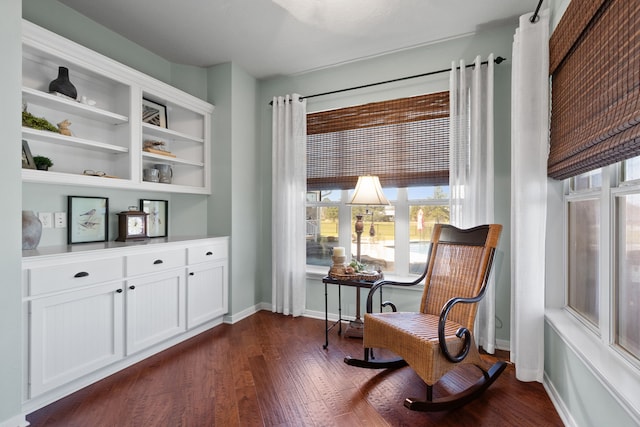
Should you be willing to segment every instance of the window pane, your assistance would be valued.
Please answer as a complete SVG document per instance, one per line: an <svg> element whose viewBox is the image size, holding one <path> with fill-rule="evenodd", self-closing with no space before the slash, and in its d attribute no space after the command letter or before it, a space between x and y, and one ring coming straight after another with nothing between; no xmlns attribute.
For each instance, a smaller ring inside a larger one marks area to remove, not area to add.
<svg viewBox="0 0 640 427"><path fill-rule="evenodd" d="M617 198L618 242L618 246L616 300L616 343L640 359L640 194L621 196Z"/></svg>
<svg viewBox="0 0 640 427"><path fill-rule="evenodd" d="M587 200L583 201L569 201L569 234L568 239L569 267L569 306L581 314L588 320L597 325L598 321L598 271L599 239L600 221L598 200Z"/></svg>
<svg viewBox="0 0 640 427"><path fill-rule="evenodd" d="M338 239L339 221L338 219L339 207L335 206L307 206L306 211L306 246L307 264L311 265L330 266L332 263L331 258L332 248L338 245Z"/></svg>
<svg viewBox="0 0 640 427"><path fill-rule="evenodd" d="M352 220L351 224L352 236L352 242L351 253L355 258L357 254L356 215L362 215L363 229L361 236L361 262L367 265L367 270L376 270L380 269L384 272L391 272L395 270L394 262L395 258L395 206L377 207L369 208L353 206L352 209ZM349 259L349 253L346 258Z"/></svg>
<svg viewBox="0 0 640 427"><path fill-rule="evenodd" d="M580 191L598 188L600 188L602 184L602 169L598 169L593 171L587 172L572 178L571 183L571 187L572 191Z"/></svg>
<svg viewBox="0 0 640 427"><path fill-rule="evenodd" d="M339 202L341 198L341 190L322 190L318 191L307 191L307 203L318 202Z"/></svg>
<svg viewBox="0 0 640 427"><path fill-rule="evenodd" d="M624 176L622 180L627 181L640 179L640 157L636 157L631 159L625 160L624 165Z"/></svg>
<svg viewBox="0 0 640 427"><path fill-rule="evenodd" d="M408 199L411 200L439 199L449 199L449 186L430 186L426 187L412 187L408 188Z"/></svg>
<svg viewBox="0 0 640 427"><path fill-rule="evenodd" d="M409 231L410 235L409 270L410 274L420 274L424 271L426 267L428 249L434 223L448 224L450 219L449 212L449 208L448 203L439 205L410 205L409 219L410 223Z"/></svg>

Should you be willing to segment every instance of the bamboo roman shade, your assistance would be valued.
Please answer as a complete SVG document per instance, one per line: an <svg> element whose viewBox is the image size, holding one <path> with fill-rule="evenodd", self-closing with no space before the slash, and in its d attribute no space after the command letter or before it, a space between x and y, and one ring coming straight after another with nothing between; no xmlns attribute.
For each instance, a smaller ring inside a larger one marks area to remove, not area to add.
<svg viewBox="0 0 640 427"><path fill-rule="evenodd" d="M557 179L563 179L632 157L640 154L640 0L582 0L571 2L553 34L550 40L550 69L552 83L551 143L548 164L548 176Z"/></svg>
<svg viewBox="0 0 640 427"><path fill-rule="evenodd" d="M356 186L358 175L378 175L383 187L405 187L423 185L448 185L449 169L449 92L441 92L432 94L380 102L315 113L307 114L307 189L311 191L325 189L350 189Z"/></svg>

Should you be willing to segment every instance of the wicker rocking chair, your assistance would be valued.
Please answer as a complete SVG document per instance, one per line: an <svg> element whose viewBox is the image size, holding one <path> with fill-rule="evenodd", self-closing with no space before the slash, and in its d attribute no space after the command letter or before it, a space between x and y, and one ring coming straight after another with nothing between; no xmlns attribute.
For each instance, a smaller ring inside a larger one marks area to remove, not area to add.
<svg viewBox="0 0 640 427"><path fill-rule="evenodd" d="M426 271L416 281L407 283L382 280L374 284L369 293L364 321L364 359L345 358L345 363L353 366L378 369L385 368L397 368L408 365L423 379L427 386L426 401L408 397L403 404L410 409L421 411L435 411L452 409L464 405L484 392L505 369L506 363L500 360L488 369L480 356L472 334L478 303L483 297L502 227L498 224L486 225L464 230L448 225L438 225L434 227ZM394 312L373 313L373 294L385 285L410 286L421 284L424 279L424 288L419 312L397 312L394 303L386 302L382 306L390 306ZM457 394L433 400L433 386L444 374L462 364L473 364L482 371L482 378L468 388ZM400 357L388 360L374 359L373 348L388 349Z"/></svg>

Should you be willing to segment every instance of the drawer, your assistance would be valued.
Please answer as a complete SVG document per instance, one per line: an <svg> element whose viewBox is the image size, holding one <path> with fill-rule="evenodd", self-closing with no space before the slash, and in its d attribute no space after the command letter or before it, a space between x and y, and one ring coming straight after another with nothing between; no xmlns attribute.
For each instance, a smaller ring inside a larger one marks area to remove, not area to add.
<svg viewBox="0 0 640 427"><path fill-rule="evenodd" d="M180 267L185 265L185 249L173 249L175 250L160 251L156 252L139 254L126 256L126 276L132 276L156 272L170 269Z"/></svg>
<svg viewBox="0 0 640 427"><path fill-rule="evenodd" d="M44 293L70 289L120 279L123 277L123 262L122 257L116 257L114 258L109 258L64 264L33 268L29 269L29 294L33 296Z"/></svg>
<svg viewBox="0 0 640 427"><path fill-rule="evenodd" d="M188 248L188 264L195 264L208 261L228 258L228 245L226 239L221 241L213 241L203 245L193 246Z"/></svg>

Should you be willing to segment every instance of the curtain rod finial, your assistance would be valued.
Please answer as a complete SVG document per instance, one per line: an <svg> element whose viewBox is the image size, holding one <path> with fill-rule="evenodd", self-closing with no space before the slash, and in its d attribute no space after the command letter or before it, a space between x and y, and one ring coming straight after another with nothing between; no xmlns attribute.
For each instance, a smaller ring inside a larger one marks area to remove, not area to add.
<svg viewBox="0 0 640 427"><path fill-rule="evenodd" d="M497 64L499 64L506 60L506 58L499 56L495 58L494 62Z"/></svg>

